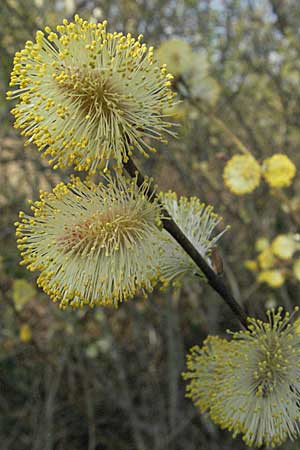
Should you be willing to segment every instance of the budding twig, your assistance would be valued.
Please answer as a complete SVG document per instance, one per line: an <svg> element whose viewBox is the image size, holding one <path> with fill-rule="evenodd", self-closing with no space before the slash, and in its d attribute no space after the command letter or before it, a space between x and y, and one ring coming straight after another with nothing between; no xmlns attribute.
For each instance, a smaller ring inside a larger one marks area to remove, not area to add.
<svg viewBox="0 0 300 450"><path fill-rule="evenodd" d="M234 298L229 289L222 280L219 275L217 275L178 226L172 218L166 209L162 205L162 223L165 230L169 232L169 233L188 254L200 269L206 277L209 284L221 297L231 309L232 311L237 317L243 326L247 328L247 315L245 311ZM144 177L138 169L132 159L129 156L128 159L124 166L126 170L131 177L137 177L137 185L142 185L145 181ZM151 198L156 196L154 189L150 187L148 193Z"/></svg>

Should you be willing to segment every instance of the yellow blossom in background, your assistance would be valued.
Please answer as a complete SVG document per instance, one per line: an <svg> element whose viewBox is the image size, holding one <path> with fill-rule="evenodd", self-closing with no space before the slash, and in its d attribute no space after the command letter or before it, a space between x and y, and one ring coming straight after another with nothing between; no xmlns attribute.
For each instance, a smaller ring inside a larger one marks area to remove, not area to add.
<svg viewBox="0 0 300 450"><path fill-rule="evenodd" d="M54 31L46 27L45 32L37 31L35 43L28 41L24 49L16 53L10 85L16 89L7 93L9 99L19 99L19 102L12 111L15 117L15 127L21 129L21 134L27 137L26 144L35 143L44 156L50 155L49 162L54 168L72 166L77 170L88 171L92 173L99 169L107 168L109 160L113 159L117 167L121 167L133 150L138 151L147 156L153 149L149 138L165 143L165 132L170 133L171 124L167 121L163 109L172 106L175 93L170 89L172 77L164 66L159 66L154 57L153 48L141 43L142 35L135 39L130 34L110 33L106 30L107 22L96 24L85 21L76 15L74 23L66 20Z"/></svg>
<svg viewBox="0 0 300 450"><path fill-rule="evenodd" d="M184 79L189 88L190 94L193 98L203 101L208 104L212 106L217 102L219 95L220 91L220 87L217 82L210 76L208 71L209 67L208 59L206 54L194 53L192 58L191 63L187 70L184 74Z"/></svg>
<svg viewBox="0 0 300 450"><path fill-rule="evenodd" d="M272 242L271 247L274 254L282 259L288 259L292 258L293 254L299 249L299 245L296 241L293 235L289 234L281 234L283 235L278 235Z"/></svg>
<svg viewBox="0 0 300 450"><path fill-rule="evenodd" d="M296 172L296 168L293 162L289 159L287 155L279 153L269 158L265 159L263 163L262 168L263 175L268 184L272 187L288 187L291 183L294 177Z"/></svg>
<svg viewBox="0 0 300 450"><path fill-rule="evenodd" d="M271 247L266 247L258 256L257 258L260 268L264 270L269 269L273 267L275 263L275 260Z"/></svg>
<svg viewBox="0 0 300 450"><path fill-rule="evenodd" d="M263 237L258 239L255 244L255 248L259 253L256 260L246 260L243 265L249 270L253 272L257 272L257 281L261 283L267 283L270 287L275 288L282 286L285 281L286 277L290 272L290 267L283 267L283 260L290 260L296 251L300 249L297 239L297 235L289 234L280 234L270 243L268 239ZM299 270L298 278L300 281L300 263L298 268L297 264L294 264L293 273L297 280L297 270Z"/></svg>
<svg viewBox="0 0 300 450"><path fill-rule="evenodd" d="M184 77L187 82L188 82L189 80L192 85L194 83L192 81L193 77L198 78L198 80L203 79L208 76L209 68L209 63L208 58L206 52L202 51L201 53L197 52L193 52L191 60L189 65L186 69L184 73Z"/></svg>
<svg viewBox="0 0 300 450"><path fill-rule="evenodd" d="M192 96L198 99L203 101L212 106L215 105L219 97L220 91L220 87L216 80L208 76L204 78L194 76L191 81L191 92Z"/></svg>
<svg viewBox="0 0 300 450"><path fill-rule="evenodd" d="M237 195L241 195L245 194L250 193L259 185L261 177L261 171L260 166L256 160L250 155L235 155L228 161L224 169L223 177L225 184L229 189L232 192Z"/></svg>
<svg viewBox="0 0 300 450"><path fill-rule="evenodd" d="M257 278L259 282L268 284L269 286L273 288L277 288L283 285L285 278L281 270L266 270L261 272L260 272Z"/></svg>
<svg viewBox="0 0 300 450"><path fill-rule="evenodd" d="M156 52L156 56L160 64L166 64L168 70L175 76L181 75L188 70L192 63L193 57L193 52L191 46L185 41L181 39L177 38L173 38L163 42L159 47Z"/></svg>
<svg viewBox="0 0 300 450"><path fill-rule="evenodd" d="M256 272L258 269L258 265L256 260L246 260L244 263L245 268L253 272Z"/></svg>
<svg viewBox="0 0 300 450"><path fill-rule="evenodd" d="M16 310L18 311L22 310L25 305L31 300L33 299L36 294L36 291L32 284L30 283L25 279L17 279L13 281L12 290L12 296L15 306Z"/></svg>
<svg viewBox="0 0 300 450"><path fill-rule="evenodd" d="M233 333L233 340L226 342L216 337L210 337L205 341L202 350L197 347L192 348L187 358L187 372L182 376L189 381L187 388L187 394L199 408L202 412L207 412L212 420L224 429L228 429L235 436L242 434L243 440L247 446L260 448L261 446L274 447L283 443L289 438L296 439L300 432L300 412L299 408L300 396L300 338L298 321L292 323L289 313L284 314L282 308L278 308L277 313L273 310L267 312L267 322L252 318L248 318L248 329Z"/></svg>
<svg viewBox="0 0 300 450"><path fill-rule="evenodd" d="M297 281L300 281L300 259L298 259L294 262L293 267L293 273Z"/></svg>
<svg viewBox="0 0 300 450"><path fill-rule="evenodd" d="M261 252L265 250L265 249L269 247L269 240L267 238L263 237L257 239L255 243L255 249L257 252Z"/></svg>
<svg viewBox="0 0 300 450"><path fill-rule="evenodd" d="M51 193L42 192L39 200L32 205L33 217L20 212L21 223L16 222L17 230L18 244L24 264L32 271L39 271L38 284L53 301L57 301L64 310L69 305L75 308L85 305L110 304L117 306L119 302L132 298L138 291L144 293L151 291L159 275L159 259L161 231L158 227L160 219L160 207L156 201L146 199L149 186L146 182L139 188L134 180L128 180L120 176L116 179L106 178L107 185L84 182L77 178L73 178L70 184L59 183Z"/></svg>
<svg viewBox="0 0 300 450"><path fill-rule="evenodd" d="M32 335L31 329L29 325L27 324L23 324L20 328L19 335L20 341L24 343L27 343L31 341Z"/></svg>

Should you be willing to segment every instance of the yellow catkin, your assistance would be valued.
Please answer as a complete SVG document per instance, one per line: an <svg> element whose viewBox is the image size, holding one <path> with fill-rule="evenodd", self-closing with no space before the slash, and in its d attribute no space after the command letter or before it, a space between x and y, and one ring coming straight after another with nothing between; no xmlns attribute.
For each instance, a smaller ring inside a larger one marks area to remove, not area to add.
<svg viewBox="0 0 300 450"><path fill-rule="evenodd" d="M165 207L168 212L208 264L213 265L210 257L212 249L216 246L217 242L227 229L226 227L221 231L217 232L216 229L223 219L215 213L212 206L202 203L198 198L194 197L189 198L182 196L178 198L176 192L160 193L160 198ZM162 242L162 249L160 258L161 280L166 285L172 282L177 284L184 276L197 274L203 276L200 270L189 256L173 238L166 232L164 232L164 239Z"/></svg>
<svg viewBox="0 0 300 450"><path fill-rule="evenodd" d="M300 348L299 319L293 323L288 313L284 314L281 306L277 311L271 310L267 312L267 321L249 318L248 329L233 334L233 339L229 341L211 336L205 341L202 348L196 347L192 348L187 358L187 371L183 377L189 381L187 388L187 394L199 408L203 412L207 412L213 421L224 429L229 430L235 437L241 433L247 446L259 448L263 445L270 447L280 445L289 438L294 439L299 436L300 428L300 412L299 408L300 394ZM299 312L297 306L294 311Z"/></svg>
<svg viewBox="0 0 300 450"><path fill-rule="evenodd" d="M258 282L267 284L271 287L274 288L278 288L283 285L285 281L285 277L283 271L276 269L272 269L274 270L266 270L259 273L257 277Z"/></svg>
<svg viewBox="0 0 300 450"><path fill-rule="evenodd" d="M291 259L296 251L299 249L299 242L296 241L295 237L291 234L281 234L276 237L272 242L271 247L273 254L282 259Z"/></svg>
<svg viewBox="0 0 300 450"><path fill-rule="evenodd" d="M265 159L263 163L263 175L268 184L272 187L287 187L291 184L294 177L296 173L296 168L293 162L289 159L287 155L279 153L269 158Z"/></svg>
<svg viewBox="0 0 300 450"><path fill-rule="evenodd" d="M59 183L52 192L41 192L40 200L32 204L33 216L20 213L20 222L16 222L18 244L24 264L32 271L39 271L38 284L53 301L58 301L62 309L69 305L73 307L92 306L99 304L113 304L117 306L119 302L132 298L137 291L144 292L151 291L159 275L158 263L160 250L159 245L161 232L159 228L160 208L156 201L147 200L148 185L146 181L139 189L135 181L129 181L120 176L115 180L109 177L105 179L107 185L81 181L77 178L73 178L70 184Z"/></svg>
<svg viewBox="0 0 300 450"><path fill-rule="evenodd" d="M72 166L76 169L91 172L106 169L110 160L119 168L134 149L146 156L154 150L150 140L165 142L165 133L173 134L166 114L161 113L167 108L172 107L175 94L171 88L172 75L168 73L165 66L160 66L155 58L153 49L142 42L142 34L136 39L129 34L107 32L107 21L97 24L85 21L76 15L74 22L63 21L63 25L58 25L55 33L49 27L37 32L35 42L28 41L24 49L16 53L10 84L14 89L7 93L8 99L15 99L19 101L12 111L15 118L15 125L27 139L26 144L34 143L43 154L48 157L54 169Z"/></svg>
<svg viewBox="0 0 300 450"><path fill-rule="evenodd" d="M251 192L260 184L261 174L261 169L259 163L250 155L235 155L228 161L224 169L223 177L225 184L231 192L237 195L243 195Z"/></svg>

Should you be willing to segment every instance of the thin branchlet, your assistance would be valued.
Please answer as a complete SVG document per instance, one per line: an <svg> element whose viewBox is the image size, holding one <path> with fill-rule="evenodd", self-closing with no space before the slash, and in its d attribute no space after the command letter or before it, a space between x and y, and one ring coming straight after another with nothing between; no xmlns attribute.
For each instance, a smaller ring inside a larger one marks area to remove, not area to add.
<svg viewBox="0 0 300 450"><path fill-rule="evenodd" d="M209 284L221 297L226 303L237 317L243 326L247 328L247 315L244 309L240 306L231 293L229 289L225 284L219 275L217 275L178 226L165 208L161 204L162 212L162 223L165 230L169 232L172 236L189 255L200 269L206 277ZM144 184L144 177L138 169L130 156L124 166L129 175L136 178L138 186ZM152 198L156 198L154 188L149 188L148 193Z"/></svg>

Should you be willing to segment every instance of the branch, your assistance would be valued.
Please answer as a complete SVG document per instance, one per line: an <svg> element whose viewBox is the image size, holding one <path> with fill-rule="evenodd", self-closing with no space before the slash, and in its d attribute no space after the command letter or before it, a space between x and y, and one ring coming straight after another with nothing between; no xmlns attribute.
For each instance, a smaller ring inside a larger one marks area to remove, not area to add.
<svg viewBox="0 0 300 450"><path fill-rule="evenodd" d="M247 328L247 315L243 308L236 301L226 285L223 282L219 275L217 275L174 221L166 209L162 205L162 223L165 230L169 232L182 248L187 252L206 277L209 284L221 297L231 309L245 328ZM137 177L137 185L141 186L145 180L143 175L140 172L132 159L128 156L128 160L124 164L125 169L131 177ZM153 188L149 187L149 198L155 198L156 194Z"/></svg>

